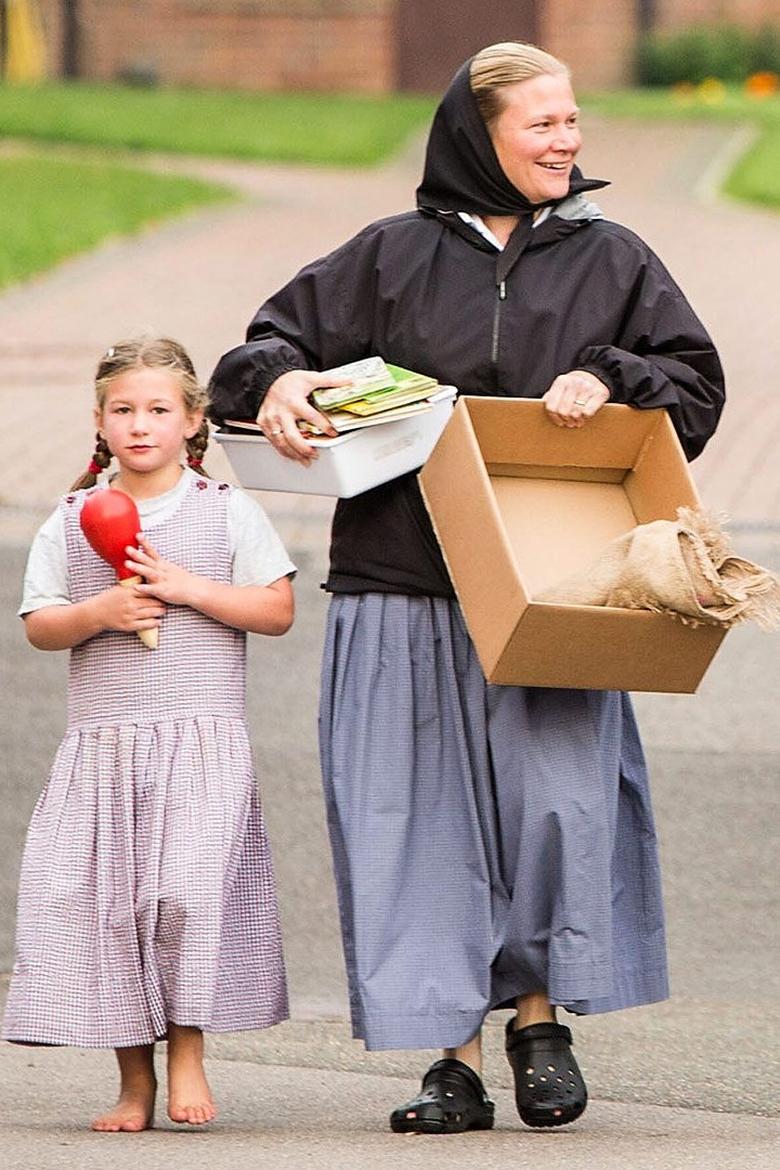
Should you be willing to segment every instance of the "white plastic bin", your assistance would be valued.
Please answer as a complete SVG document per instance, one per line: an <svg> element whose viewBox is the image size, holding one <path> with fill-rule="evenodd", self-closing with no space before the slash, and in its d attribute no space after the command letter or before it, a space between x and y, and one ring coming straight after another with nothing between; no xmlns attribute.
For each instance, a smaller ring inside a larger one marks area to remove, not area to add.
<svg viewBox="0 0 780 1170"><path fill-rule="evenodd" d="M349 432L334 439L309 441L318 449L318 458L308 466L281 456L261 434L216 432L214 437L224 448L234 472L243 487L251 489L335 496L344 498L353 496L423 465L452 413L456 392L455 387L444 387L430 399L431 409L423 413Z"/></svg>

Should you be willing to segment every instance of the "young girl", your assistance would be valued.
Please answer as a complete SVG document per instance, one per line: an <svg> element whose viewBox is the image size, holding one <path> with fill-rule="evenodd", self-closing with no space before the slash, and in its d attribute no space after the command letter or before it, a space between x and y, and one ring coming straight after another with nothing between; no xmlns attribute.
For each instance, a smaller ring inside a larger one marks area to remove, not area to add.
<svg viewBox="0 0 780 1170"><path fill-rule="evenodd" d="M263 1028L287 1018L287 997L273 876L245 725L245 632L283 635L293 622L292 565L264 512L239 491L204 477L200 463L209 436L203 414L207 402L186 352L174 341L142 339L118 343L106 352L96 374L98 444L89 469L38 533L29 557L22 609L28 640L41 650L71 649L67 731L31 822L23 859L18 906L17 955L3 1025L3 1038L20 1043L115 1048L120 1074L119 1102L91 1124L100 1131L140 1131L152 1125L155 1095L154 1043L168 1040L168 1115L173 1121L203 1124L216 1115L203 1067L203 1032ZM130 588L117 585L114 571L94 553L80 531L79 510L92 491L122 490L137 502L143 534L126 561L146 582ZM159 626L159 648L148 650L136 632ZM113 455L119 467L109 484L93 485ZM186 444L188 469L179 463Z"/></svg>

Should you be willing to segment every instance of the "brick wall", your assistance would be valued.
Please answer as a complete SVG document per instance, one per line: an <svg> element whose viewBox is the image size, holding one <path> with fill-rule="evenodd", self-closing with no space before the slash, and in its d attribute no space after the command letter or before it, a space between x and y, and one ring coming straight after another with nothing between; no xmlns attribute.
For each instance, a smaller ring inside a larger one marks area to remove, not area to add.
<svg viewBox="0 0 780 1170"><path fill-rule="evenodd" d="M46 45L47 71L52 76L59 76L62 71L62 44L63 38L62 15L62 4L53 0L39 0L38 9Z"/></svg>
<svg viewBox="0 0 780 1170"><path fill-rule="evenodd" d="M395 59L392 23L394 0L158 0L79 0L82 76L107 81L125 73L149 74L171 84L256 89L301 88L382 93L394 87ZM60 0L42 0L41 6L50 34L50 57L54 74L62 71Z"/></svg>
<svg viewBox="0 0 780 1170"><path fill-rule="evenodd" d="M578 0L545 0L540 6L540 44L572 68L575 87L579 91L615 88L630 83L637 24L635 0L609 0L605 3L582 3Z"/></svg>
<svg viewBox="0 0 780 1170"><path fill-rule="evenodd" d="M81 34L81 72L86 78L111 79L127 73L149 74L172 84L253 89L296 89L386 92L396 88L402 79L401 34L401 0L78 0ZM614 87L630 83L639 4L633 0L536 0L534 11L539 43L571 65L579 91ZM778 20L778 0L656 0L658 28L674 28L710 20L737 21L752 26ZM62 73L62 0L38 0L47 31L52 75ZM484 43L507 36L505 24L496 23L503 7L488 0L473 0L480 5L480 31L494 19L496 30ZM428 0L416 0L422 11Z"/></svg>

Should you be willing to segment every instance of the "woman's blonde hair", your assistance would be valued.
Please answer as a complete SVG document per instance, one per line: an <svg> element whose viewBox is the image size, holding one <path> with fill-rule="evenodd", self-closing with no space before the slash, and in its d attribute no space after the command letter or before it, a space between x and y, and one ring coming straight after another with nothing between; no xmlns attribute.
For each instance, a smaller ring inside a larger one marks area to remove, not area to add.
<svg viewBox="0 0 780 1170"><path fill-rule="evenodd" d="M473 58L470 65L470 86L485 124L489 127L504 109L502 90L507 86L543 75L571 76L569 68L555 57L534 45L517 42L501 42L483 48Z"/></svg>
<svg viewBox="0 0 780 1170"><path fill-rule="evenodd" d="M189 415L205 409L209 403L208 391L199 383L192 361L183 347L173 339L142 336L120 341L109 347L99 361L95 382L96 404L99 411L104 409L109 386L118 376L135 369L146 368L163 370L177 379L181 389L185 412ZM96 446L88 469L74 484L71 491L94 486L98 474L109 465L112 456L104 438L98 433L96 437ZM198 432L186 441L188 464L200 474L206 474L202 468L202 461L208 442L209 435L208 424L205 417Z"/></svg>

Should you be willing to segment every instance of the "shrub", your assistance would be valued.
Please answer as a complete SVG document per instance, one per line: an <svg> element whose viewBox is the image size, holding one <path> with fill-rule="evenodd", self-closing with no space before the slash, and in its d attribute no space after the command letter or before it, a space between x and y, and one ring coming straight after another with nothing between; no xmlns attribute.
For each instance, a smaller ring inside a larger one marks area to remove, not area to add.
<svg viewBox="0 0 780 1170"><path fill-rule="evenodd" d="M753 65L751 72L780 74L780 25L771 25L763 28L756 37Z"/></svg>
<svg viewBox="0 0 780 1170"><path fill-rule="evenodd" d="M780 27L769 25L755 31L724 24L693 27L672 33L650 33L642 36L638 44L636 66L638 84L646 86L668 86L686 82L698 84L708 78L717 78L723 82L742 83L752 74L760 72L780 72Z"/></svg>

